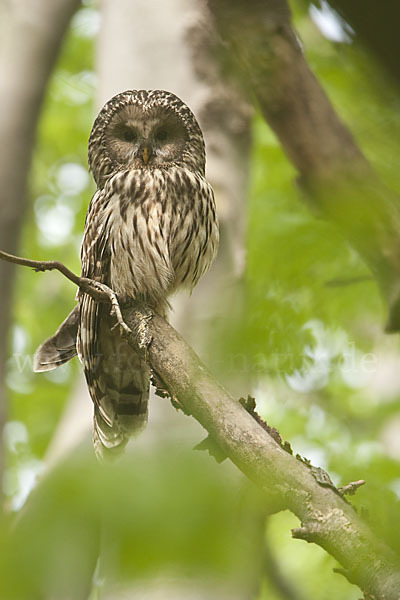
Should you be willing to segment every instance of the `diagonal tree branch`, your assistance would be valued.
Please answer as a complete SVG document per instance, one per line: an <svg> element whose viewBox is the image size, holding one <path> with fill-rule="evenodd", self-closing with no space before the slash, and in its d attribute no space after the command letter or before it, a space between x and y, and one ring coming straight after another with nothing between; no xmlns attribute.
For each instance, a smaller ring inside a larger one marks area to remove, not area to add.
<svg viewBox="0 0 400 600"><path fill-rule="evenodd" d="M171 326L157 314L146 324L152 341L148 346L149 363L168 390L179 402L187 414L191 414L209 433L212 438L241 471L265 492L269 503L277 510L289 509L301 519L301 527L293 531L293 536L319 545L332 555L342 564L349 579L363 590L378 599L394 599L400 596L400 571L398 567L398 558L385 545L378 541L350 504L332 487L318 469L314 469L289 453L216 381L194 352ZM148 315L147 310L136 307L123 310L124 320L134 332ZM134 333L130 341L135 346L136 338Z"/></svg>
<svg viewBox="0 0 400 600"><path fill-rule="evenodd" d="M132 333L123 332L131 345L142 354L144 345L147 356L156 378L185 413L191 415L204 427L223 453L250 479L264 492L270 510L278 511L288 509L298 516L302 525L293 531L293 537L316 543L337 559L343 567L343 573L367 594L377 600L397 600L400 596L400 572L398 558L393 551L375 537L371 530L334 486L326 473L291 453L290 445L283 444L278 432L261 421L250 402L238 402L217 382L192 349L170 324L144 306L136 304L122 308L123 319ZM98 295L97 283L72 275L75 283L96 299ZM46 264L6 255L9 261L46 271ZM57 268L72 281L71 272L59 262L50 262L48 268ZM0 258L5 258L4 253L0 253Z"/></svg>
<svg viewBox="0 0 400 600"><path fill-rule="evenodd" d="M291 24L291 14L286 0L249 0L244 8L242 0L208 0L220 39L220 58L246 91L256 98L263 116L279 139L285 152L299 173L305 201L311 210L336 224L350 244L356 249L372 271L388 307L387 331L399 331L400 324L400 198L381 181L357 145L349 130L336 113L329 99L307 64L302 47Z"/></svg>

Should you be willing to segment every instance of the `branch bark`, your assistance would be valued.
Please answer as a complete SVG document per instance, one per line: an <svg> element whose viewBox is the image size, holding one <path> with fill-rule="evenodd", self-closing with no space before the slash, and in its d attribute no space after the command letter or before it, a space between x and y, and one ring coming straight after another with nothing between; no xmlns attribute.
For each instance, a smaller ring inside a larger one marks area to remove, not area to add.
<svg viewBox="0 0 400 600"><path fill-rule="evenodd" d="M273 0L267 3L261 0L250 0L244 9L241 0L208 0L221 39L220 50L221 57L235 78L240 80L245 89L256 97L263 115L280 140L285 151L299 173L308 206L315 212L334 222L340 229L350 244L356 248L373 273L389 308L387 331L400 330L400 202L398 196L381 181L358 147L346 126L338 116L323 89L309 68L297 37L291 25L291 16L286 0Z"/></svg>
<svg viewBox="0 0 400 600"><path fill-rule="evenodd" d="M254 411L246 409L243 402L236 401L214 378L192 349L170 324L144 306L136 304L122 308L123 319L130 331L124 330L124 335L134 349L143 355L144 350L153 371L176 405L180 406L187 415L192 415L208 432L213 442L251 480L265 493L269 510L278 511L288 509L298 516L302 525L293 531L293 537L318 544L339 561L347 578L376 600L397 600L400 596L400 572L398 558L392 550L376 538L368 526L333 485L326 473L291 453L290 446L282 441L278 433L261 421ZM73 275L74 279L86 292L97 298L96 283ZM45 271L46 263L12 257L15 263L31 266L33 262Z"/></svg>

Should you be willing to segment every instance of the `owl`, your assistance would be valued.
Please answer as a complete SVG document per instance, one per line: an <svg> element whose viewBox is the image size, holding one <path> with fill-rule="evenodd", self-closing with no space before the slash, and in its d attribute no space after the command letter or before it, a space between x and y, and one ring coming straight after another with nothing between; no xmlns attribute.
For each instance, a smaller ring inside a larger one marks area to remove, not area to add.
<svg viewBox="0 0 400 600"><path fill-rule="evenodd" d="M192 111L174 94L164 91L131 90L118 94L105 104L94 122L89 141L89 167L97 186L87 212L81 254L82 276L104 283L115 291L121 304L133 299L146 304L155 312L166 318L168 310L168 297L180 288L192 289L211 264L217 251L219 235L213 191L205 177L205 148L202 132ZM107 304L97 302L84 292L77 292L78 304L55 333L36 352L34 366L35 371L50 370L64 363L77 354L82 362L88 387L94 406L94 448L99 456L114 455L125 446L130 437L141 430L147 422L150 373L148 365L123 339Z"/></svg>

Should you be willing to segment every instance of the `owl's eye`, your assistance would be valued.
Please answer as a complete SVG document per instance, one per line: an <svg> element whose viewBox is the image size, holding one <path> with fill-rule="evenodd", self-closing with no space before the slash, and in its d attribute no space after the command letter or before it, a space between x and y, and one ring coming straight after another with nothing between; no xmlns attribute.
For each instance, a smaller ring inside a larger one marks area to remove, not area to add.
<svg viewBox="0 0 400 600"><path fill-rule="evenodd" d="M132 143L136 141L137 139L137 133L130 129L125 129L123 132L122 136L124 140L124 141Z"/></svg>
<svg viewBox="0 0 400 600"><path fill-rule="evenodd" d="M161 129L157 131L155 135L156 140L161 142L166 141L168 137L168 133L166 129Z"/></svg>

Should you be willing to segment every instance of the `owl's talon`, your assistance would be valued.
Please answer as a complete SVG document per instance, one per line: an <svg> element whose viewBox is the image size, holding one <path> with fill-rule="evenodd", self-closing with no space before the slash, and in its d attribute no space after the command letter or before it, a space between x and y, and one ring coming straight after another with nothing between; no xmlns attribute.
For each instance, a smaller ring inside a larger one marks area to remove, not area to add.
<svg viewBox="0 0 400 600"><path fill-rule="evenodd" d="M92 281L91 284L97 289L107 294L111 304L110 315L116 317L117 321L111 329L112 331L118 327L120 328L120 332L122 336L131 334L133 332L131 330L124 321L117 296L113 290L106 285L100 282L96 281Z"/></svg>

